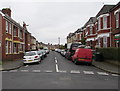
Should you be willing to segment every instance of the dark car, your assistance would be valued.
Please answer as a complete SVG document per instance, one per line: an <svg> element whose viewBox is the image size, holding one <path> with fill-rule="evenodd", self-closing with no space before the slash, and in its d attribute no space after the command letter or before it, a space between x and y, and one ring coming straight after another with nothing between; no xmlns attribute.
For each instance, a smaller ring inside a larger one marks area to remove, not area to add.
<svg viewBox="0 0 120 91"><path fill-rule="evenodd" d="M72 57L74 54L77 48L81 45L83 44L79 43L72 43L70 47L70 49L68 49L65 55L66 58L70 60L72 59Z"/></svg>

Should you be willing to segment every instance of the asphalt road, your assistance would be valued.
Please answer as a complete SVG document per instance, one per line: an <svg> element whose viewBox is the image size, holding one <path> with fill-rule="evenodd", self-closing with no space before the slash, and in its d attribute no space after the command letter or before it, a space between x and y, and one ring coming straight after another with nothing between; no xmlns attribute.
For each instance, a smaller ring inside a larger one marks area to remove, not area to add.
<svg viewBox="0 0 120 91"><path fill-rule="evenodd" d="M58 53L52 51L47 56L40 64L33 64L24 66L16 70L7 71L3 71L2 74L2 85L3 89L118 89L118 76L114 74L107 73L93 66L89 66L84 64L75 65L73 62L69 61L63 57Z"/></svg>

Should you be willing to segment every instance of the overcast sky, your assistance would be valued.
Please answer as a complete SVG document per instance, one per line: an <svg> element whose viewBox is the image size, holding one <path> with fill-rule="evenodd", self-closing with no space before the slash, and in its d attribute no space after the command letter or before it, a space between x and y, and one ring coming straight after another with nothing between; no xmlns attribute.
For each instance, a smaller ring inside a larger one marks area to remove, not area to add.
<svg viewBox="0 0 120 91"><path fill-rule="evenodd" d="M72 32L76 31L77 29L81 27L87 22L90 17L94 17L97 14L104 4L116 4L120 1L118 0L107 0L109 1L103 0L99 2L94 1L94 0L90 2L84 1L86 2L77 2L80 0L74 0L74 2L71 0L70 1L72 2L70 2L63 0L60 2L56 2L52 0L51 2L46 0L43 2L34 0L26 1L22 0L19 2L12 2L12 0L9 0L9 2L6 0L1 2L0 3L0 9L5 8L11 8L12 12L12 18L19 23L22 24L23 21L30 26L26 27L28 28L28 30L39 42L48 43L58 44L58 37L60 37L60 40L61 44L67 43L66 42L66 38L69 33Z"/></svg>

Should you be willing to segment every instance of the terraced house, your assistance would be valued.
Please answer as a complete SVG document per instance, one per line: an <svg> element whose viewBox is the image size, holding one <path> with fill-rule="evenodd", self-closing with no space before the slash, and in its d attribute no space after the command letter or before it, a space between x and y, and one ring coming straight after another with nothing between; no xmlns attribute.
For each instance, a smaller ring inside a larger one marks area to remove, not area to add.
<svg viewBox="0 0 120 91"><path fill-rule="evenodd" d="M0 18L1 28L0 32L1 31L0 35L2 36L2 40L0 40L1 42L1 46L2 50L0 54L2 54L2 60L14 60L22 57L23 55L24 50L25 52L25 31L24 27L21 26L21 25L11 18L11 10L8 8L4 8L4 10L3 8L1 12L0 10Z"/></svg>
<svg viewBox="0 0 120 91"><path fill-rule="evenodd" d="M90 47L94 49L96 46L101 48L114 47L120 47L120 1L118 4L114 5L104 5L100 10L95 17L90 17L90 18L86 23L81 29L82 33L82 36L79 35L79 40L80 42L82 38L84 38L87 46L92 46ZM67 44L69 40L69 44L71 39L72 40L73 39L71 35L69 34L67 37ZM71 41L71 43L75 42L76 41ZM76 32L72 33L75 35Z"/></svg>

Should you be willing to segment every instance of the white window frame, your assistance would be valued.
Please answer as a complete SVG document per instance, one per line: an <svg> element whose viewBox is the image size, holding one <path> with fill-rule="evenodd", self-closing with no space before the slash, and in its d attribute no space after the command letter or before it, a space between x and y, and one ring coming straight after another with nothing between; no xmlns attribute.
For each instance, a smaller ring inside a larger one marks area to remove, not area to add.
<svg viewBox="0 0 120 91"><path fill-rule="evenodd" d="M9 45L10 43L9 48L10 48L9 51L10 49L9 53L12 53L12 42L10 40Z"/></svg>
<svg viewBox="0 0 120 91"><path fill-rule="evenodd" d="M116 28L119 28L119 13L118 11L115 15L115 16Z"/></svg>
<svg viewBox="0 0 120 91"><path fill-rule="evenodd" d="M103 17L103 29L106 29L107 27L107 16L105 14Z"/></svg>
<svg viewBox="0 0 120 91"><path fill-rule="evenodd" d="M90 27L90 36L93 32L93 28L91 24Z"/></svg>
<svg viewBox="0 0 120 91"><path fill-rule="evenodd" d="M12 25L13 24L9 23L9 34L12 34Z"/></svg>
<svg viewBox="0 0 120 91"><path fill-rule="evenodd" d="M14 45L13 43L14 53L17 53L17 43L14 43ZM16 44L16 48L15 46Z"/></svg>
<svg viewBox="0 0 120 91"><path fill-rule="evenodd" d="M105 35L103 38L103 47L106 48L107 48L107 37Z"/></svg>
<svg viewBox="0 0 120 91"><path fill-rule="evenodd" d="M14 37L17 37L17 30L16 26L13 30L13 33Z"/></svg>
<svg viewBox="0 0 120 91"><path fill-rule="evenodd" d="M98 21L98 30L102 29L101 28L101 18L99 18Z"/></svg>
<svg viewBox="0 0 120 91"><path fill-rule="evenodd" d="M8 41L6 39L6 54L8 54Z"/></svg>
<svg viewBox="0 0 120 91"><path fill-rule="evenodd" d="M9 23L6 19L6 33L9 33Z"/></svg>

